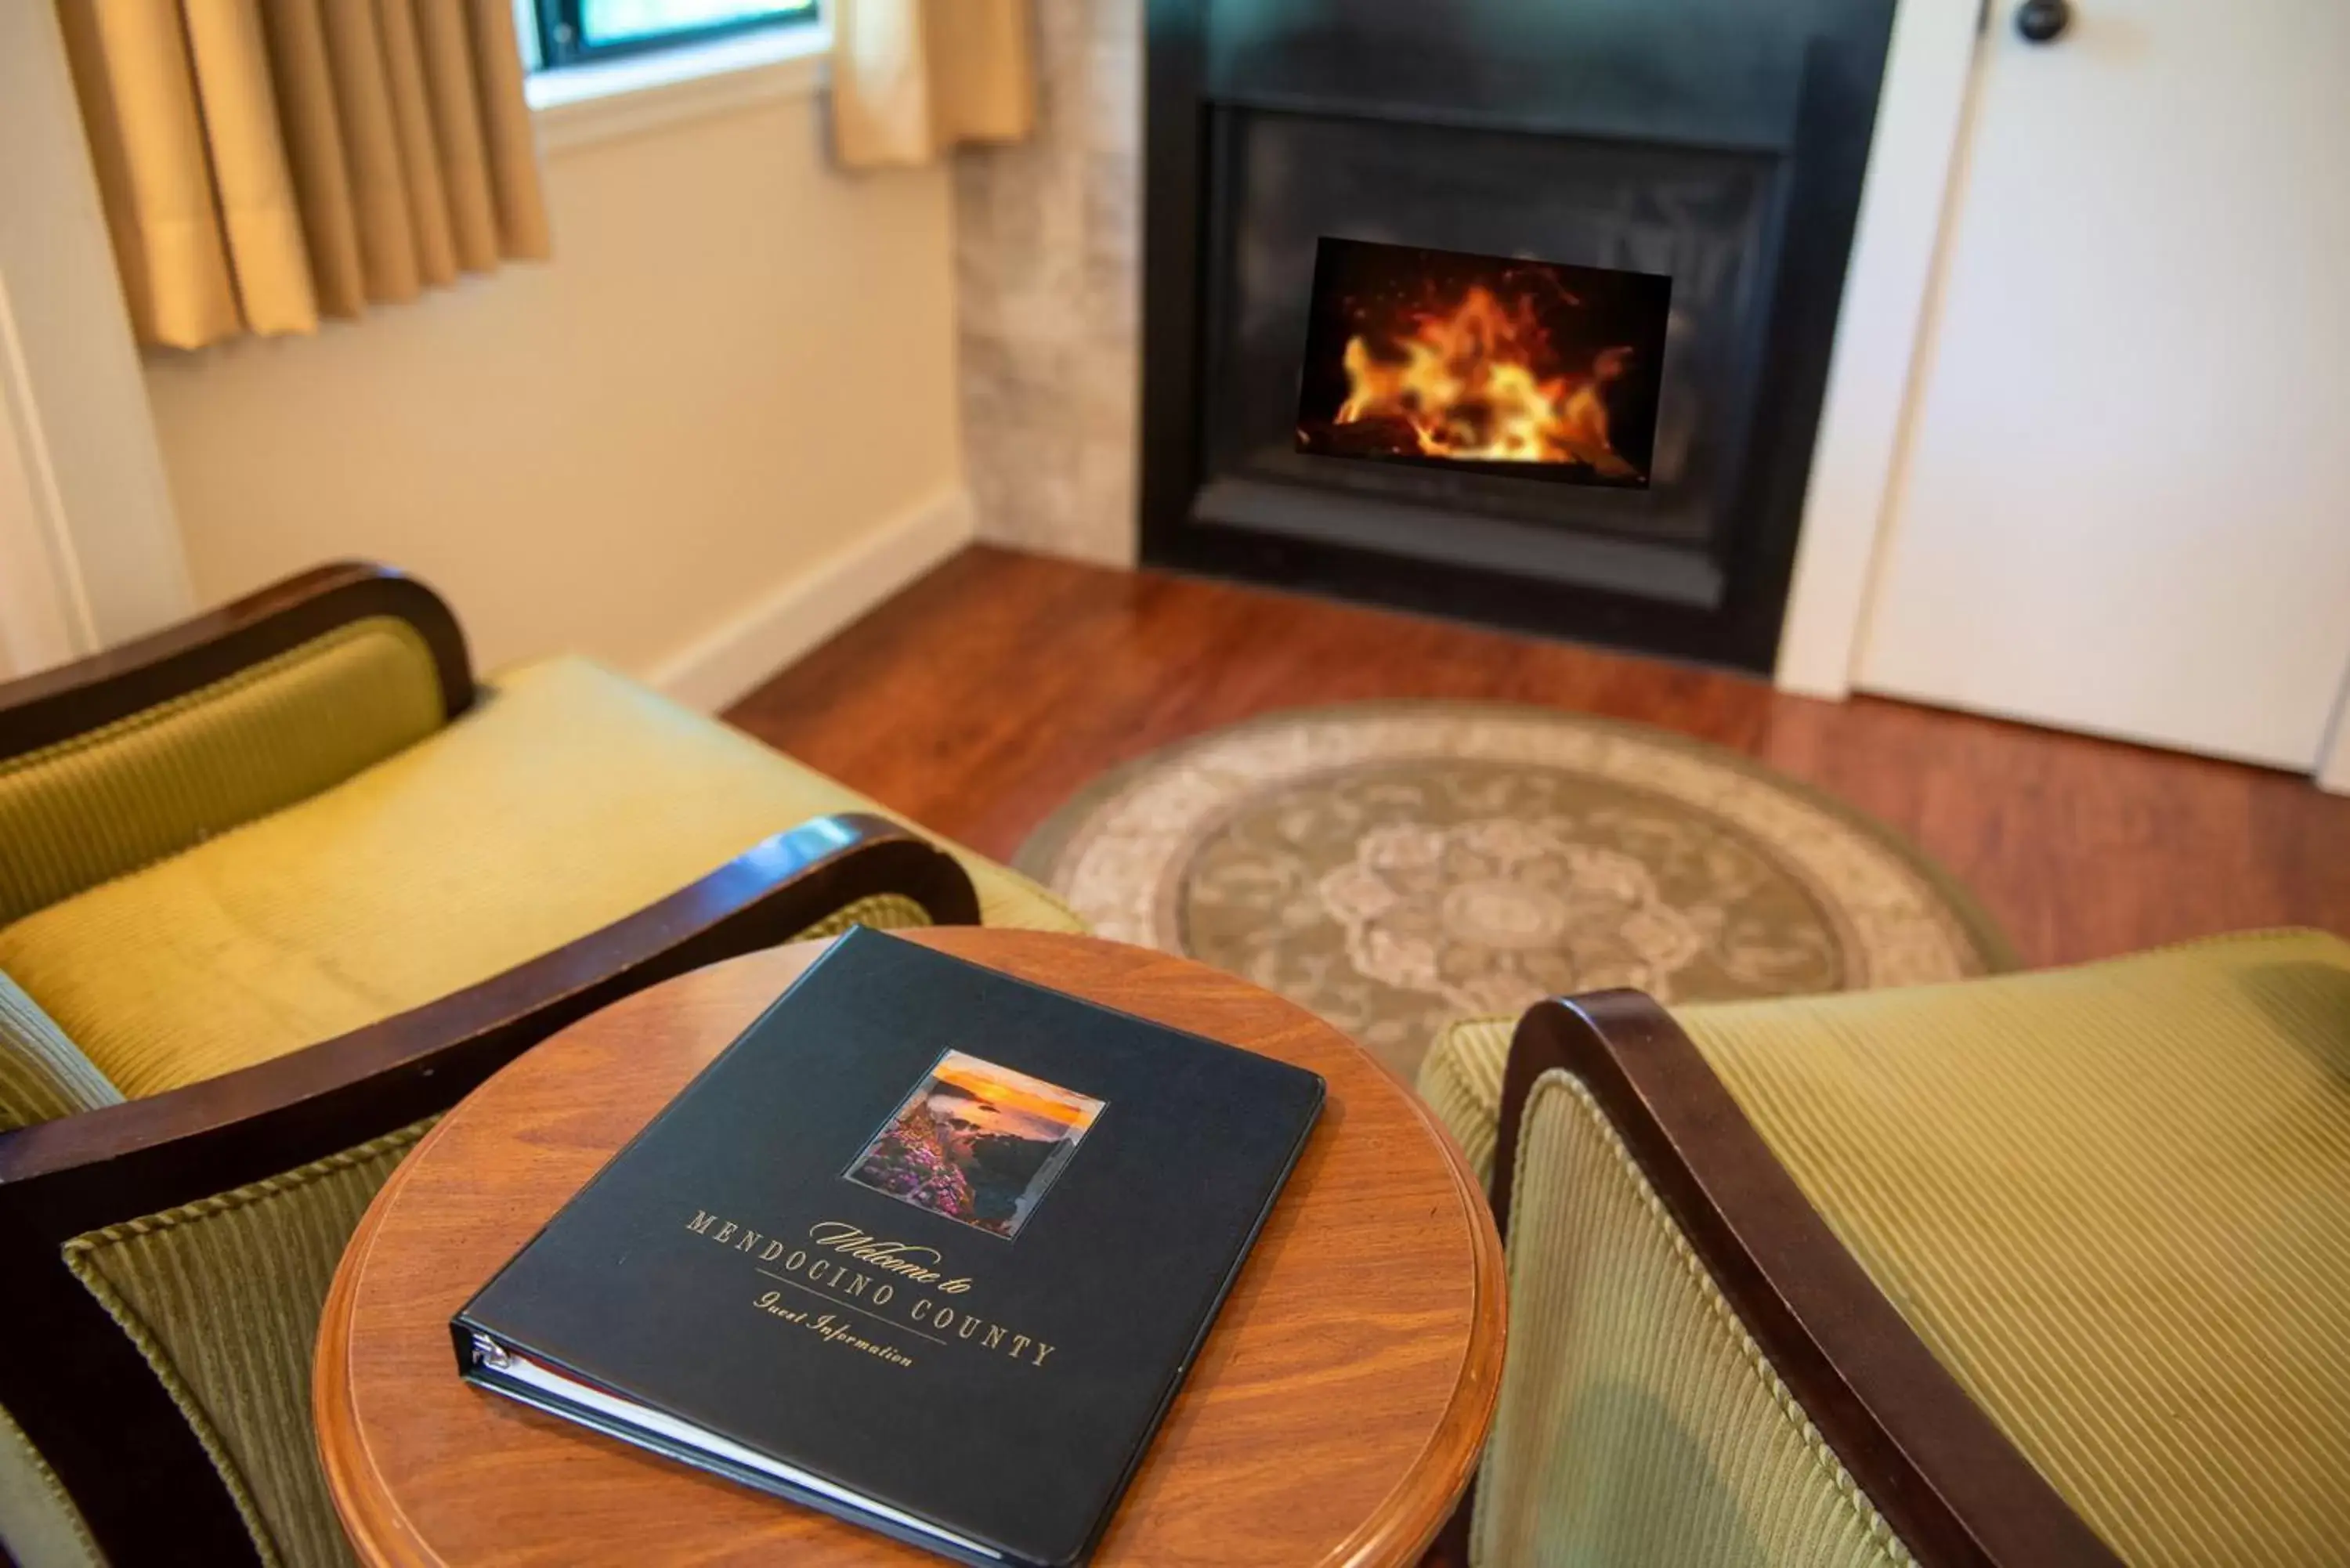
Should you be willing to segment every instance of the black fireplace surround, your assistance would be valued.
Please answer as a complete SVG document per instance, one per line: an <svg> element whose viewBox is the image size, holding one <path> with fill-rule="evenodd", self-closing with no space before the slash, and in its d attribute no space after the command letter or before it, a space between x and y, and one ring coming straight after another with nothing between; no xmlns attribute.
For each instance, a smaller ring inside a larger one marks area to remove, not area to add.
<svg viewBox="0 0 2350 1568"><path fill-rule="evenodd" d="M1774 657L1892 16L1893 0L1148 0L1141 523L1145 560L1766 671ZM1301 452L1296 423L1317 247L1327 237L1669 275L1672 285L1648 481L1644 489L1544 483L1498 466L1374 462Z"/></svg>

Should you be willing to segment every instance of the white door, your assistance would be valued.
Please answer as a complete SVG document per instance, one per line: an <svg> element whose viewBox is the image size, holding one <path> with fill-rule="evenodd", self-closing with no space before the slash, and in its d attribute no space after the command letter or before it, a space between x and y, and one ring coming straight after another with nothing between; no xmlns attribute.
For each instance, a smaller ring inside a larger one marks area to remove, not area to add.
<svg viewBox="0 0 2350 1568"><path fill-rule="evenodd" d="M2018 36L2015 0L1992 0L1913 389L1908 451L1894 486L1856 683L1889 694L2307 770L2316 763L2350 665L2350 0L2073 0L2070 27L2038 46Z"/></svg>

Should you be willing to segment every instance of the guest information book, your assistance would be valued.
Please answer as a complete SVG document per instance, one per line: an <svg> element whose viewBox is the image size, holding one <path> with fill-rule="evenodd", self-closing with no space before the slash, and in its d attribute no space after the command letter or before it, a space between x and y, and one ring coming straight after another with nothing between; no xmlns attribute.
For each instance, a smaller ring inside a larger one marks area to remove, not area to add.
<svg viewBox="0 0 2350 1568"><path fill-rule="evenodd" d="M1098 1538L1317 1118L1325 1087L1305 1070L1041 988L899 940L859 929L840 940L588 1184L452 1320L459 1367L468 1381L634 1444L969 1563L1081 1563Z"/></svg>

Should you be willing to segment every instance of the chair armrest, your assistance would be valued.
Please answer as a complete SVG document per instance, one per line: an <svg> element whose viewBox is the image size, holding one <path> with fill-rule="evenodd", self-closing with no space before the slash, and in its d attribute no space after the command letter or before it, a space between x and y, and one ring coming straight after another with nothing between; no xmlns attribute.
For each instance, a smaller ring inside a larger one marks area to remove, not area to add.
<svg viewBox="0 0 2350 1568"><path fill-rule="evenodd" d="M584 1014L678 972L785 940L859 899L889 893L913 898L939 924L975 923L977 898L962 867L923 838L889 820L864 813L819 817L773 836L667 898L574 941L452 994L303 1049L179 1089L0 1134L0 1203L17 1208L36 1189L46 1232L64 1236L265 1176L445 1108L522 1050Z"/></svg>
<svg viewBox="0 0 2350 1568"><path fill-rule="evenodd" d="M341 1151L445 1109L523 1050L586 1013L685 970L784 941L865 898L889 894L917 901L937 924L974 923L978 898L962 866L911 831L873 815L819 817L772 837L668 898L545 955L442 999L265 1063L153 1096L0 1134L0 1279L6 1279L14 1352L0 1358L0 1403L63 1480L112 1562L254 1562L252 1541L193 1434L133 1345L66 1268L59 1249L73 1236L233 1189Z"/></svg>
<svg viewBox="0 0 2350 1568"><path fill-rule="evenodd" d="M170 628L79 660L0 684L0 761L32 752L193 691L349 623L382 616L406 621L420 635L433 658L445 721L470 707L474 688L463 632L448 606L424 584L386 566L346 561L312 569Z"/></svg>
<svg viewBox="0 0 2350 1568"><path fill-rule="evenodd" d="M1537 1080L1555 1069L1570 1073L1589 1090L1719 1288L1832 1450L1922 1563L2117 1564L2119 1561L1954 1380L1829 1229L1691 1042L1661 1007L1638 992L1615 991L1540 1002L1523 1017L1513 1035L1503 1089L1492 1202L1505 1238L1523 1113Z"/></svg>

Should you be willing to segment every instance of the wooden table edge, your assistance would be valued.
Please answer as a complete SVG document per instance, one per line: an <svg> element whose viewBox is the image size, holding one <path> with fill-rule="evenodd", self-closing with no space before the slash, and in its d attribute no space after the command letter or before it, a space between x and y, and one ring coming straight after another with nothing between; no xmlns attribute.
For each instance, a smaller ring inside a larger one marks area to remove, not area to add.
<svg viewBox="0 0 2350 1568"><path fill-rule="evenodd" d="M1359 1568L1374 1563L1417 1563L1437 1539L1478 1469L1497 1404L1507 1337L1507 1283L1502 1245L1486 1195L1455 1139L1418 1094L1385 1064L1372 1057L1398 1087L1443 1155L1471 1235L1471 1339L1464 1348L1452 1397L1431 1430L1419 1457L1384 1502L1326 1563L1333 1568ZM1447 1446L1446 1439L1464 1430L1479 1434L1453 1462L1440 1469L1424 1461ZM1409 1538L1396 1533L1398 1521L1415 1518L1424 1506L1429 1515Z"/></svg>
<svg viewBox="0 0 2350 1568"><path fill-rule="evenodd" d="M419 1157L438 1140L448 1122L445 1112L441 1121L415 1144L371 1200L337 1266L323 1308L314 1357L311 1409L314 1436L331 1501L342 1527L353 1539L360 1560L407 1568L439 1568L439 1559L412 1531L396 1508L375 1506L389 1492L355 1484L359 1476L377 1473L351 1399L350 1362L353 1304L381 1221Z"/></svg>
<svg viewBox="0 0 2350 1568"><path fill-rule="evenodd" d="M1416 1461L1383 1502L1325 1563L1325 1568L1361 1568L1373 1563L1415 1563L1434 1542L1477 1469L1498 1398L1506 1337L1507 1292L1501 1244L1486 1197L1455 1139L1401 1076L1366 1050L1364 1054L1399 1093L1440 1152L1469 1231L1471 1254L1471 1333L1452 1396L1419 1451L1422 1460L1447 1446L1445 1439L1465 1429L1481 1435L1453 1462L1440 1468ZM370 1201L338 1265L323 1308L313 1367L312 1423L328 1492L340 1521L367 1559L395 1568L442 1568L441 1562L395 1508L376 1506L389 1492L357 1484L360 1475L377 1472L351 1405L350 1360L353 1303L382 1221L415 1162L439 1139L450 1118L445 1115L412 1148ZM1425 1521L1406 1526L1426 1508Z"/></svg>

